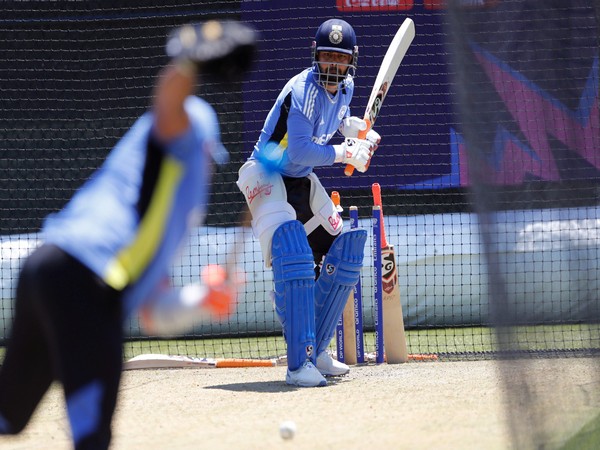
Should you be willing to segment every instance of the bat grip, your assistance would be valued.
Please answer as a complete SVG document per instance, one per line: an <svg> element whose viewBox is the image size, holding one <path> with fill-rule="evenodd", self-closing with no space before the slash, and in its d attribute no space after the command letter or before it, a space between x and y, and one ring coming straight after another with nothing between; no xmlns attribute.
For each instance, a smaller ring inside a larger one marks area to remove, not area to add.
<svg viewBox="0 0 600 450"><path fill-rule="evenodd" d="M364 119L367 124L367 125L366 129L358 132L358 134L357 138L362 140L366 139L366 136L372 125L370 120L366 117ZM355 169L355 167L350 164L347 164L344 170L345 175L348 176L352 176L353 173ZM368 163L367 166L368 168Z"/></svg>
<svg viewBox="0 0 600 450"><path fill-rule="evenodd" d="M372 183L372 192L374 200L374 205L380 207L380 221L381 241L381 245L382 249L387 247L388 245L385 232L385 226L384 221L383 208L381 194L381 188L379 183Z"/></svg>

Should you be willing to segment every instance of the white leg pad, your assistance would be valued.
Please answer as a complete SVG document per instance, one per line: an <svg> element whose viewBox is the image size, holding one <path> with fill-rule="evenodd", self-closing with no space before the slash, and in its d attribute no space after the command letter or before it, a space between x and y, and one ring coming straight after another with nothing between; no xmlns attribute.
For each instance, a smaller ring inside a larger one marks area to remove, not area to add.
<svg viewBox="0 0 600 450"><path fill-rule="evenodd" d="M296 220L296 213L292 206L287 202L287 193L280 173L268 173L259 162L251 160L246 162L240 169L237 183L238 187L244 195L252 216L252 227L254 235L259 239L266 268L271 267L271 247L273 234L280 225L291 220Z"/></svg>

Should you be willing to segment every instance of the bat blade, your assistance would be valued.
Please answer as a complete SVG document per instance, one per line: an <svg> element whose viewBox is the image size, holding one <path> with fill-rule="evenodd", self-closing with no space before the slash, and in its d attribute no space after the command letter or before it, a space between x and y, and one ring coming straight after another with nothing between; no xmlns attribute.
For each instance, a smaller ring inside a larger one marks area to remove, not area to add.
<svg viewBox="0 0 600 450"><path fill-rule="evenodd" d="M381 107L399 67L411 44L415 36L415 28L413 20L407 17L398 30L389 47L384 57L377 76L365 110L364 119L367 123L367 129L359 133L358 138L365 139L367 133L373 126L379 114ZM345 169L345 174L350 177L354 170L353 166L347 165Z"/></svg>
<svg viewBox="0 0 600 450"><path fill-rule="evenodd" d="M355 330L355 302L354 293L353 290L350 294L345 306L342 316L343 323L344 357L344 362L349 365L353 365L357 364L356 339L357 338Z"/></svg>
<svg viewBox="0 0 600 450"><path fill-rule="evenodd" d="M365 112L365 119L373 126L379 114L381 106L386 96L390 86L398 70L400 65L410 46L415 36L415 27L412 19L407 18L397 32L382 62L380 70L376 78Z"/></svg>
<svg viewBox="0 0 600 450"><path fill-rule="evenodd" d="M384 339L384 345L387 363L392 364L408 362L408 355L401 302L396 263L396 257L393 245L389 245L382 249L382 267L381 271L382 281L382 299Z"/></svg>

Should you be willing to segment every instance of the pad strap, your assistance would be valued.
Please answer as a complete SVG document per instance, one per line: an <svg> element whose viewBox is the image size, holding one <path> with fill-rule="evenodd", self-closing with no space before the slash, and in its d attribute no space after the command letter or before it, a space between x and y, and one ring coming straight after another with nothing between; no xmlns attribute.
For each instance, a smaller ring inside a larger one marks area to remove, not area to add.
<svg viewBox="0 0 600 450"><path fill-rule="evenodd" d="M313 172L306 176L311 181L310 201L310 205L313 217L304 224L305 231L308 236L320 225L331 235L335 236L341 233L343 226L342 219L334 204L320 182L316 174Z"/></svg>
<svg viewBox="0 0 600 450"><path fill-rule="evenodd" d="M336 325L342 313L349 295L358 281L363 262L365 244L367 237L367 232L363 229L357 229L342 233L333 243L323 262L320 276L316 283L315 290L315 306L317 355L326 350L334 334Z"/></svg>

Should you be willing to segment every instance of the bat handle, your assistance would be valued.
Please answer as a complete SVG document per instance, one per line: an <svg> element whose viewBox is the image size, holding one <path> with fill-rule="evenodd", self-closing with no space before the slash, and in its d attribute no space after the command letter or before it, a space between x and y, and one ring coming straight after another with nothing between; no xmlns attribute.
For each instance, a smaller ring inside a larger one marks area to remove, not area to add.
<svg viewBox="0 0 600 450"><path fill-rule="evenodd" d="M357 138L360 139L364 140L365 139L368 132L370 130L372 126L371 122L366 116L364 119L367 124L367 126L365 130L359 131ZM355 169L353 165L347 164L344 170L345 175L348 176L352 176L353 173ZM369 164L368 162L367 166L368 168Z"/></svg>
<svg viewBox="0 0 600 450"><path fill-rule="evenodd" d="M372 192L374 201L374 205L382 207L381 188L379 183L373 183L372 186Z"/></svg>
<svg viewBox="0 0 600 450"><path fill-rule="evenodd" d="M380 221L381 241L382 249L388 246L387 240L386 238L384 221L382 200L381 193L381 188L379 183L372 183L372 192L374 200L374 205L380 207Z"/></svg>
<svg viewBox="0 0 600 450"><path fill-rule="evenodd" d="M331 194L331 199L334 204L335 208L337 212L343 212L343 208L341 206L341 202L340 195L338 191L333 191Z"/></svg>

